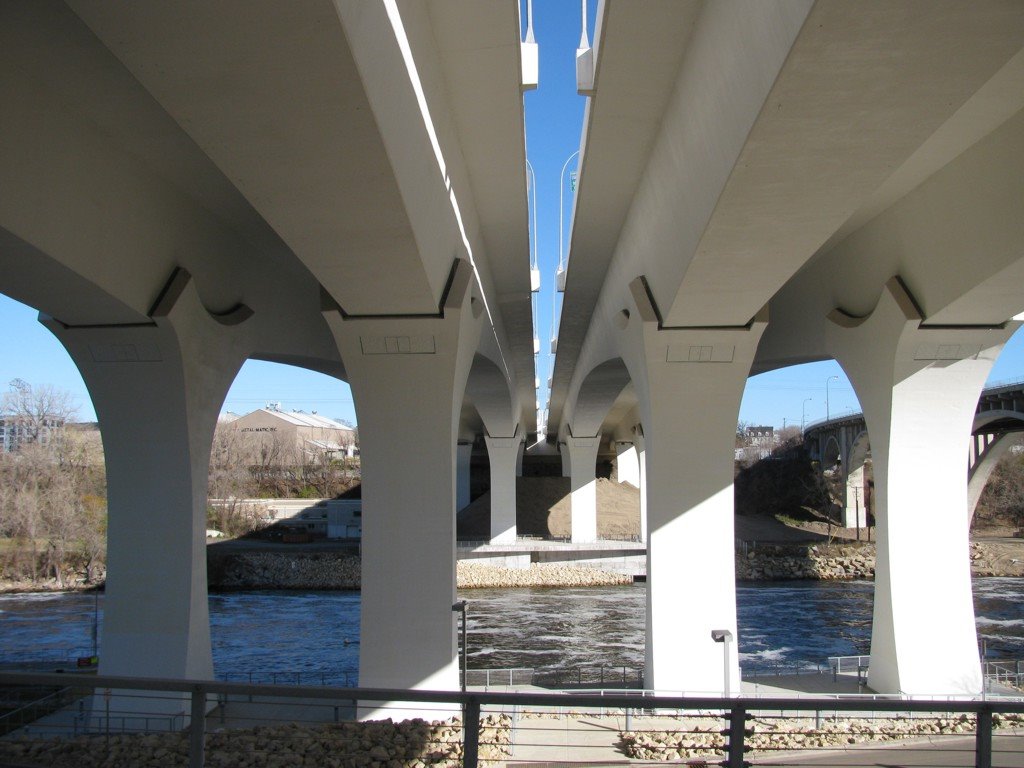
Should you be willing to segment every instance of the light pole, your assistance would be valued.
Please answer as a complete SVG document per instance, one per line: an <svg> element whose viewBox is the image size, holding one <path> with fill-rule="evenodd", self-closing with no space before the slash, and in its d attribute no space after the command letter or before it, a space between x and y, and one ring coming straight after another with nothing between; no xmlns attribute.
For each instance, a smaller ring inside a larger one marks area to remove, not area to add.
<svg viewBox="0 0 1024 768"><path fill-rule="evenodd" d="M564 274L563 245L564 245L563 232L564 217L563 210L564 184L564 176L566 169L573 158L579 155L579 149L569 156L563 165L560 175L559 206L559 255L557 289L564 291Z"/></svg>
<svg viewBox="0 0 1024 768"><path fill-rule="evenodd" d="M456 601L452 606L452 611L456 613L461 613L461 648L462 674L461 689L464 693L467 688L467 646L466 642L467 638L467 610L468 602L465 600Z"/></svg>
<svg viewBox="0 0 1024 768"><path fill-rule="evenodd" d="M807 398L803 400L802 408L801 425L801 438L805 437L804 436L805 423L806 409L806 403L812 401L812 398Z"/></svg>
<svg viewBox="0 0 1024 768"><path fill-rule="evenodd" d="M829 385L832 380L838 380L839 377L837 375L833 375L826 379L826 421L830 420L829 390Z"/></svg>
<svg viewBox="0 0 1024 768"><path fill-rule="evenodd" d="M723 644L723 654L724 664L723 670L724 678L723 695L726 699L730 697L729 650L729 645L733 638L731 631L727 630L711 630L711 636L714 642Z"/></svg>

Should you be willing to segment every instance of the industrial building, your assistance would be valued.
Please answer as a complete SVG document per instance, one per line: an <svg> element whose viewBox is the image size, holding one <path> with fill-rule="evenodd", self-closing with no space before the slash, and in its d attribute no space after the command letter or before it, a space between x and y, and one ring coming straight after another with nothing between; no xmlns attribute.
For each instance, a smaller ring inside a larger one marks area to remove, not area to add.
<svg viewBox="0 0 1024 768"><path fill-rule="evenodd" d="M279 403L271 404L226 423L241 434L255 437L262 443L272 441L286 449L293 446L305 455L326 453L338 458L343 456L352 457L358 455L356 429L337 420L325 417L315 413L282 410Z"/></svg>

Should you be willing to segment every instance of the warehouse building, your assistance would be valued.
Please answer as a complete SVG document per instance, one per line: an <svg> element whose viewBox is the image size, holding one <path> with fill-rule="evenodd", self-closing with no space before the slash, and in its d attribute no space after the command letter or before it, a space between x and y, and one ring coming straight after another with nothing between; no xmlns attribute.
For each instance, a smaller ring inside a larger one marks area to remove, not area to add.
<svg viewBox="0 0 1024 768"><path fill-rule="evenodd" d="M272 441L283 446L294 447L304 454L321 454L325 452L338 458L358 456L356 429L337 420L314 413L282 410L279 403L273 403L226 423L243 434L259 438L261 442Z"/></svg>

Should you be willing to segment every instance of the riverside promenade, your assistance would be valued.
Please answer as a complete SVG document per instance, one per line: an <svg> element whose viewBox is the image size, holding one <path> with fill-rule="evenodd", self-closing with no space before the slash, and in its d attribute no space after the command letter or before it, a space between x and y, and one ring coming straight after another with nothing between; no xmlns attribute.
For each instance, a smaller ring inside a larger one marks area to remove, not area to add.
<svg viewBox="0 0 1024 768"><path fill-rule="evenodd" d="M896 701L889 697L851 696L860 686L855 675L812 674L780 675L744 684L742 696L725 704L720 698L661 698L659 711L650 710L653 699L640 699L637 691L572 691L574 697L539 688L517 689L523 697L471 689L464 702L471 713L478 704L482 725L479 758L489 766L648 765L679 764L702 766L721 763L730 728L730 710L747 713L744 765L943 766L997 766L1024 768L1024 708L1018 695L1012 703L993 701L990 710L968 702ZM457 720L431 726L410 724L397 731L388 723L343 724L353 716L342 691L283 685L261 692L251 687L211 683L208 693L196 692L212 706L204 722L211 765L306 766L334 765L357 768L424 768L437 753L440 765L456 768L462 762L464 733ZM0 755L0 766L140 765L153 756L184 756L190 731L99 737L52 741L52 736L68 737L72 708L54 714L16 734L36 741L36 748L14 740ZM436 719L446 719L458 710L458 694L419 694L414 694L436 712ZM991 756L977 752L976 720L991 712ZM410 729L424 731L422 744L409 741ZM97 686L110 685L114 679L97 680ZM111 747L120 755L108 763Z"/></svg>
<svg viewBox="0 0 1024 768"><path fill-rule="evenodd" d="M724 756L694 753L688 759L674 755L667 759L644 759L629 755L624 733L649 734L657 738L678 732L684 727L681 717L627 717L622 711L560 716L524 717L517 723L512 755L505 764L510 768L579 764L589 766L666 765L683 763L690 766L714 765L724 760ZM828 747L812 746L809 742L801 748L776 747L745 754L747 765L868 766L891 768L899 766L976 766L976 735L972 733L946 733L914 736L886 741L867 741ZM871 693L863 690L856 675L809 674L762 675L742 683L742 695L751 712L769 719L795 718L797 713L769 709L774 700L801 698L850 699L860 694L866 698L865 716L869 716ZM992 739L992 765L1013 768L1024 768L1024 729L1015 728L994 732ZM844 720L861 713L838 713L821 711L821 719L826 722L837 714ZM800 730L799 719L790 719L791 733ZM802 727L808 730L816 724L809 720ZM716 723L728 728L726 721L715 719ZM1012 694L1009 688L999 693Z"/></svg>

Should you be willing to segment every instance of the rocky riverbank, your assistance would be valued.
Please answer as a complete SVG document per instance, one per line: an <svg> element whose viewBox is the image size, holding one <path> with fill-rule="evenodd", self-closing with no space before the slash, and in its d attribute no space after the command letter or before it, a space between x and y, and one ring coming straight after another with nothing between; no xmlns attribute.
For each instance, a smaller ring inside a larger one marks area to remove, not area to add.
<svg viewBox="0 0 1024 768"><path fill-rule="evenodd" d="M842 718L815 723L814 719L800 718L781 720L754 719L748 725L745 747L752 752L774 753L781 750L836 748L871 742L890 742L908 739L975 734L976 727L974 714L960 714L947 717ZM725 742L723 720L708 718L687 718L681 721L661 721L645 725L643 720L634 721L634 731L619 733L623 750L629 758L641 760L673 761L724 755ZM1019 728L1024 722L1024 716L1012 714L994 714L993 728Z"/></svg>
<svg viewBox="0 0 1024 768"><path fill-rule="evenodd" d="M208 582L211 590L227 591L257 589L356 590L360 588L360 559L358 555L321 549L309 552L301 549L251 550L240 547L217 552L208 551ZM736 575L738 579L751 581L801 579L822 580L873 579L875 566L875 548L873 543L845 544L756 544L736 553ZM459 588L559 587L606 586L630 583L632 579L619 573L565 564L535 564L527 569L512 569L485 565L476 561L459 561L457 574ZM1024 541L1005 539L970 543L971 575L1024 577ZM0 593L85 590L97 587L82 581L60 584L53 580L33 581L0 581Z"/></svg>
<svg viewBox="0 0 1024 768"><path fill-rule="evenodd" d="M835 545L827 547L815 545L768 544L746 549L746 553L738 552L736 556L736 577L742 580L771 580L794 579L831 580L869 579L874 577L875 559L875 545Z"/></svg>
<svg viewBox="0 0 1024 768"><path fill-rule="evenodd" d="M300 768L304 766L322 768L456 768L462 764L462 729L459 719L429 723L422 720L353 722L315 726L285 724L221 731L208 734L206 742L206 765L212 768ZM0 741L0 761L28 765L46 765L52 768L95 768L114 766L137 768L183 768L188 765L188 733L182 732L139 735L114 735L107 741L105 736L81 737L63 740L34 740ZM503 760L509 756L510 719L503 715L485 718L480 736L479 758L483 761Z"/></svg>
<svg viewBox="0 0 1024 768"><path fill-rule="evenodd" d="M634 581L631 576L609 571L558 564L533 564L527 569L512 569L485 565L475 562L460 561L457 566L457 580L459 588L559 587L611 586L629 584Z"/></svg>
<svg viewBox="0 0 1024 768"><path fill-rule="evenodd" d="M337 590L360 589L360 559L357 555L325 552L296 553L280 552L237 552L208 558L209 587L214 590L280 589ZM535 564L527 569L513 569L482 565L474 562L460 561L457 565L457 583L459 588L557 587L606 586L632 583L632 577L596 569L556 564Z"/></svg>
<svg viewBox="0 0 1024 768"><path fill-rule="evenodd" d="M767 544L748 547L745 553L738 552L736 558L736 577L742 580L773 580L796 579L831 580L873 579L875 568L875 545L871 543L845 543L829 545ZM971 542L969 553L972 576L1024 576L1024 543L1005 541Z"/></svg>
<svg viewBox="0 0 1024 768"><path fill-rule="evenodd" d="M208 560L209 584L213 590L279 589L358 589L360 585L360 559L357 555L324 551L250 551L240 550L210 556ZM736 554L737 579L754 581L798 579L829 580L873 579L875 566L875 548L873 543L832 545L761 544ZM606 586L631 583L631 577L614 572L565 564L533 564L529 569L513 569L487 565L478 561L459 561L457 568L458 588L561 587ZM1024 576L1024 550L1019 558L1012 557L1014 545L986 542L973 542L970 549L972 573L976 576Z"/></svg>
<svg viewBox="0 0 1024 768"><path fill-rule="evenodd" d="M358 555L336 552L239 551L215 555L208 553L207 561L209 589L216 590L284 589L320 590L355 590L361 587L361 561Z"/></svg>

